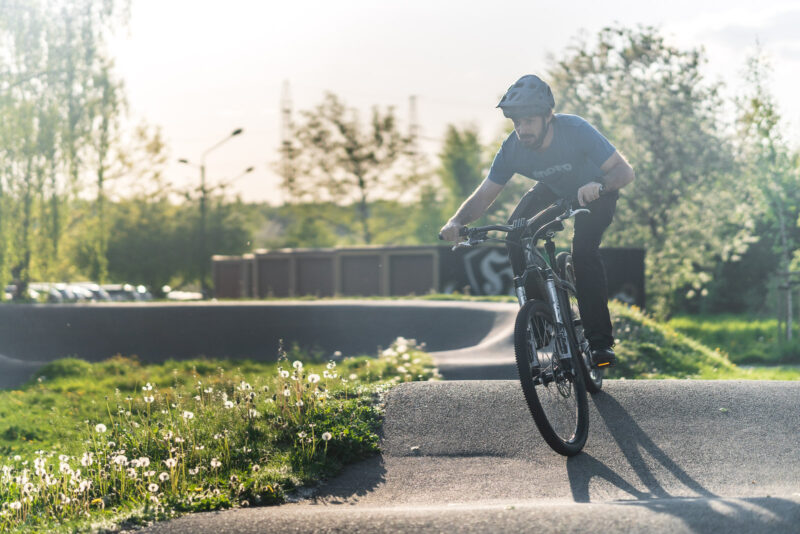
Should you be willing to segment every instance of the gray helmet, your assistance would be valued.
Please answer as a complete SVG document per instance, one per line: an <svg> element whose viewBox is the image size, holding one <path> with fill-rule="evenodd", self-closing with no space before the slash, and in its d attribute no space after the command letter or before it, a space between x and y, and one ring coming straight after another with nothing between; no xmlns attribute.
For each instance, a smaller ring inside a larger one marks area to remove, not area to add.
<svg viewBox="0 0 800 534"><path fill-rule="evenodd" d="M548 84L535 75L525 75L510 87L497 106L502 109L504 116L508 118L519 118L549 114L555 103L552 92Z"/></svg>

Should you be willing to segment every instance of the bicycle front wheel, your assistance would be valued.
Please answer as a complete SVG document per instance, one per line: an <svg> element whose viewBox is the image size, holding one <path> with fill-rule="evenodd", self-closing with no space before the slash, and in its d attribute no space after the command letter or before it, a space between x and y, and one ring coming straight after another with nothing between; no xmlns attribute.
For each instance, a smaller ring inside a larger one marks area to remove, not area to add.
<svg viewBox="0 0 800 534"><path fill-rule="evenodd" d="M516 361L524 395L536 425L545 440L552 449L565 456L573 456L582 450L588 435L588 401L581 374L573 371L571 359L561 359L564 351L559 348L558 330L549 307L543 301L529 300L519 310L515 325L514 337Z"/></svg>

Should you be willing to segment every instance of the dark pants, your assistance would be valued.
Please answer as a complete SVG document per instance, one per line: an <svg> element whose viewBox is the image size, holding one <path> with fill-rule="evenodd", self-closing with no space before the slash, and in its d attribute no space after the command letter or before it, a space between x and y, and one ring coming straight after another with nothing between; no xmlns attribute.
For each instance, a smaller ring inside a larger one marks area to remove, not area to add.
<svg viewBox="0 0 800 534"><path fill-rule="evenodd" d="M586 206L592 213L579 215L575 218L572 254L576 279L578 303L586 337L594 348L613 345L612 326L608 309L608 293L605 269L599 251L600 241L605 230L612 221L619 193L614 192L603 196ZM530 218L544 210L559 199L545 184L539 183L526 193L522 198L509 219L509 224L520 217ZM514 275L520 275L524 269L524 257L517 247L507 247ZM541 221L541 226L559 214L554 213L549 217L544 217Z"/></svg>

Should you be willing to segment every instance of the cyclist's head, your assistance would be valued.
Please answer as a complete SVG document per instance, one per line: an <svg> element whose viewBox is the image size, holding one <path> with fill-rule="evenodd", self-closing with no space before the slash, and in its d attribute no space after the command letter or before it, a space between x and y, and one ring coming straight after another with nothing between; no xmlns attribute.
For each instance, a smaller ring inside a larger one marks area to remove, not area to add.
<svg viewBox="0 0 800 534"><path fill-rule="evenodd" d="M501 108L505 117L512 119L515 130L521 142L529 148L535 150L541 147L547 134L549 123L554 105L554 100L551 89L545 82L535 75L525 75L509 88L497 107Z"/></svg>
<svg viewBox="0 0 800 534"><path fill-rule="evenodd" d="M552 92L548 84L535 75L525 75L510 87L497 106L502 110L505 117L512 119L519 119L540 116L548 117L552 112L555 103Z"/></svg>

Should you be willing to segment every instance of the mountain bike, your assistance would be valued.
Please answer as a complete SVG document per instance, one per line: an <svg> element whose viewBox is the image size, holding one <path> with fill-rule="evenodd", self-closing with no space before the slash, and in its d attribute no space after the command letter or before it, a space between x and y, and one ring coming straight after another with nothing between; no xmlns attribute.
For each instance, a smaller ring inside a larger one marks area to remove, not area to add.
<svg viewBox="0 0 800 534"><path fill-rule="evenodd" d="M560 201L530 219L518 219L510 225L492 225L462 228L461 234L466 240L457 244L452 248L472 247L488 241L502 242L522 250L525 261L524 272L514 277L515 293L520 306L515 322L514 343L517 367L525 399L538 429L551 448L562 455L571 456L581 451L587 439L589 426L587 392L597 393L602 386L603 372L592 365L589 343L585 338L577 304L574 269L571 255L566 252L555 255L554 236L564 229L563 221L590 210L583 208L574 209L571 202ZM507 238L489 238L489 232L504 232ZM544 254L536 245L544 239Z"/></svg>

